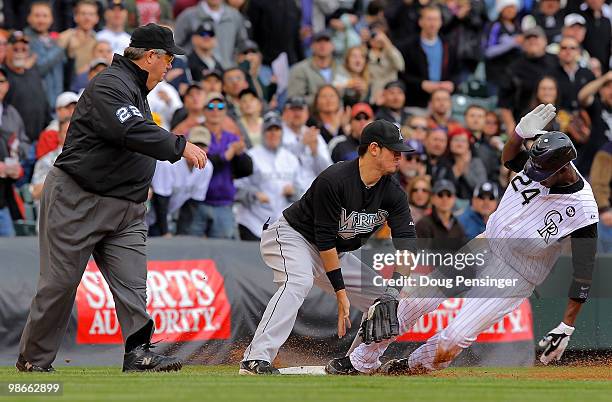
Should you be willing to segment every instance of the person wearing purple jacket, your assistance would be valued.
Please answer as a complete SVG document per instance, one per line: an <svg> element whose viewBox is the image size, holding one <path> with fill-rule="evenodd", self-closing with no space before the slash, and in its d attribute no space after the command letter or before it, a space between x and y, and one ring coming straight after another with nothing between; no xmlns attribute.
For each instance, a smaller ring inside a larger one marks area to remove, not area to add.
<svg viewBox="0 0 612 402"><path fill-rule="evenodd" d="M227 105L222 94L211 91L207 97L204 108L205 125L212 134L208 152L208 157L214 168L214 172L210 182L205 201L197 203L192 210L193 214L189 234L197 236L206 236L212 238L236 238L235 218L232 209L236 190L232 179L249 176L253 170L252 160L245 152L246 146L242 138L232 133L222 130L222 123L226 115Z"/></svg>

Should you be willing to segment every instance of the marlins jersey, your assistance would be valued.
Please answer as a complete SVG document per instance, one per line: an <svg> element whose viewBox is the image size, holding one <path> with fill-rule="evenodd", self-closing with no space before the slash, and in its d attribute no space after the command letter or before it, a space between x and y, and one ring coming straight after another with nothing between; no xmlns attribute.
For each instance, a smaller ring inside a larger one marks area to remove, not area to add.
<svg viewBox="0 0 612 402"><path fill-rule="evenodd" d="M361 179L359 171L359 159L351 161L340 162L331 166L318 176L301 199L286 209L283 214L288 223L321 251L336 248L338 252L352 251L362 247L362 241L367 240L382 224L388 222L396 248L408 248L405 242L398 243L398 239L412 239L416 237L415 227L411 216L406 194L396 179L390 176L383 176L374 186L366 187Z"/></svg>
<svg viewBox="0 0 612 402"><path fill-rule="evenodd" d="M548 188L530 179L521 171L511 181L503 196L497 209L490 217L486 226L485 235L489 242L492 252L516 270L531 283L538 285L545 279L563 250L563 240L577 230L598 222L598 208L590 185L580 174L578 182L570 186Z"/></svg>

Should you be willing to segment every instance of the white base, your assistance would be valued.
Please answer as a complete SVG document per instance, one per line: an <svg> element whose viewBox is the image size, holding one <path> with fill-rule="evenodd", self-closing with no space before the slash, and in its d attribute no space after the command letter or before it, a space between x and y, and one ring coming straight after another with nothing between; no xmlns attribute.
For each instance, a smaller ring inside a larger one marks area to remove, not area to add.
<svg viewBox="0 0 612 402"><path fill-rule="evenodd" d="M326 375L325 366L298 366L294 367L280 368L279 370L282 375Z"/></svg>

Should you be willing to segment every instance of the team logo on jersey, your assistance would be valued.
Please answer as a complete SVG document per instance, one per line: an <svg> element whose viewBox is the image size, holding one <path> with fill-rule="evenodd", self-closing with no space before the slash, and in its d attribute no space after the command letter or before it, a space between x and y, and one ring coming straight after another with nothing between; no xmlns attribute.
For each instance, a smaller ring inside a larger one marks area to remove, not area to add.
<svg viewBox="0 0 612 402"><path fill-rule="evenodd" d="M360 234L372 232L376 227L383 224L389 215L387 211L380 209L375 213L371 213L352 211L347 217L347 212L345 208L342 208L340 217L338 235L345 240L353 238Z"/></svg>
<svg viewBox="0 0 612 402"><path fill-rule="evenodd" d="M553 210L548 212L545 216L544 221L544 227L537 230L538 234L543 237L546 244L548 244L550 236L554 236L558 234L559 230L558 226L563 220L562 216L557 210Z"/></svg>
<svg viewBox="0 0 612 402"><path fill-rule="evenodd" d="M574 217L576 212L574 207L572 206L568 206L566 209L566 213L568 217Z"/></svg>

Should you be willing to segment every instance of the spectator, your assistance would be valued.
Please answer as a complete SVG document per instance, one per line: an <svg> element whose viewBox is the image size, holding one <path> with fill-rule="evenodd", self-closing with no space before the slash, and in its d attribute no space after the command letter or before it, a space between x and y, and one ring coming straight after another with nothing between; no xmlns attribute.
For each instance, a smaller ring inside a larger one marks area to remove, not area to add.
<svg viewBox="0 0 612 402"><path fill-rule="evenodd" d="M441 128L445 130L449 133L457 129L461 128L461 124L452 118L452 101L450 91L441 88L436 90L431 93L431 98L429 104L429 109L428 124L430 128Z"/></svg>
<svg viewBox="0 0 612 402"><path fill-rule="evenodd" d="M334 52L337 60L340 61L346 57L346 52L351 48L361 44L361 39L355 27L358 22L358 17L352 11L340 6L329 18L328 26L332 31L332 37L331 39L334 46Z"/></svg>
<svg viewBox="0 0 612 402"><path fill-rule="evenodd" d="M315 96L313 104L313 117L316 123L320 128L323 139L328 143L335 137L344 134L344 129L345 111L342 106L340 95L337 89L331 85L325 85L320 87Z"/></svg>
<svg viewBox="0 0 612 402"><path fill-rule="evenodd" d="M471 201L471 207L465 210L457 219L463 228L465 232L468 241L474 238L484 232L489 216L497 209L499 193L495 182L487 181L479 185L474 191Z"/></svg>
<svg viewBox="0 0 612 402"><path fill-rule="evenodd" d="M191 34L206 20L213 20L215 34L222 39L215 48L214 53L216 59L220 61L222 68L227 68L231 66L233 62L235 49L243 43L247 38L247 33L245 27L245 21L242 15L237 10L224 4L223 0L201 0L197 5L190 7L177 16L175 27L175 36L178 45L188 52L192 50L191 40Z"/></svg>
<svg viewBox="0 0 612 402"><path fill-rule="evenodd" d="M60 123L70 120L75 109L79 97L76 93L70 92L64 92L59 95L54 103L56 104L55 110L56 114L56 118L49 123L45 130L40 133L38 141L36 145L36 160L40 159L48 153L57 149L60 142Z"/></svg>
<svg viewBox="0 0 612 402"><path fill-rule="evenodd" d="M357 149L358 149L363 128L368 124L373 121L374 114L368 103L356 103L351 109L350 131L346 135L334 137L329 143L329 148L333 162L346 161L355 160L358 156Z"/></svg>
<svg viewBox="0 0 612 402"><path fill-rule="evenodd" d="M96 34L96 39L99 41L103 40L110 43L113 52L122 55L125 48L129 46L130 40L130 35L125 30L128 14L124 0L112 0L104 13L105 24L105 28Z"/></svg>
<svg viewBox="0 0 612 402"><path fill-rule="evenodd" d="M203 88L206 93L215 92L222 92L223 84L222 78L223 74L221 70L215 69L210 70L206 70L202 71L202 76L200 82Z"/></svg>
<svg viewBox="0 0 612 402"><path fill-rule="evenodd" d="M200 81L202 78L202 72L205 70L213 70L220 67L221 63L214 57L214 51L217 46L217 42L215 34L213 22L211 21L204 21L193 33L191 36L192 50L188 55L187 59L192 78L195 81Z"/></svg>
<svg viewBox="0 0 612 402"><path fill-rule="evenodd" d="M339 66L334 62L333 55L334 48L331 39L331 35L329 31L322 31L317 33L313 36L311 46L312 56L296 64L291 67L289 76L288 97L305 97L307 104L312 104L314 99L315 94L323 85L332 83L335 79L339 71Z"/></svg>
<svg viewBox="0 0 612 402"><path fill-rule="evenodd" d="M156 236L171 237L171 232L168 223L169 218L171 219L178 213L176 228L177 234L190 234L193 215L205 199L214 169L212 163L207 163L203 169L196 169L193 164L184 158L182 158L177 162L173 164L167 161L158 161L151 185L153 192L151 201L152 209L147 215L147 222L149 226L149 236ZM211 142L211 134L205 127L195 126L189 133L189 141L207 152Z"/></svg>
<svg viewBox="0 0 612 402"><path fill-rule="evenodd" d="M166 80L162 80L157 86L150 91L147 97L151 111L154 116L158 116L159 120L159 125L170 132L172 117L176 111L183 107L183 103L177 90L170 84Z"/></svg>
<svg viewBox="0 0 612 402"><path fill-rule="evenodd" d="M605 3L605 0L585 0L586 8L582 13L586 21L586 35L584 40L583 47L588 51L590 55L597 58L600 62L602 66L602 73L605 74L609 69L611 57L612 43L612 25L610 19L602 13L602 8Z"/></svg>
<svg viewBox="0 0 612 402"><path fill-rule="evenodd" d="M304 99L300 97L294 97L288 99L284 106L282 117L283 123L283 145L297 157L300 163L301 168L298 176L299 188L304 189L309 188L312 182L321 172L332 164L327 145L316 125L311 123L307 126L309 119L308 107Z"/></svg>
<svg viewBox="0 0 612 402"><path fill-rule="evenodd" d="M537 82L545 75L551 75L557 62L555 57L546 53L546 38L543 29L537 26L524 32L523 54L510 64L504 76L511 79L506 79L500 89L498 106L501 110L502 117L508 136L513 134L517 119L521 116L521 112L527 108L535 90Z"/></svg>
<svg viewBox="0 0 612 402"><path fill-rule="evenodd" d="M405 188L408 195L408 199L412 218L415 225L425 216L431 213L431 185L429 176L424 176L417 176L410 180Z"/></svg>
<svg viewBox="0 0 612 402"><path fill-rule="evenodd" d="M25 124L20 114L15 107L9 104L7 100L7 95L10 90L10 83L8 79L8 72L6 67L0 65L0 131L4 131L3 136L5 144L1 146L6 147L10 139L10 153L12 154L15 148L18 156L22 155L26 155L29 147L29 139L26 134ZM2 162L3 158L0 158L0 162Z"/></svg>
<svg viewBox="0 0 612 402"><path fill-rule="evenodd" d="M601 253L612 253L612 210L611 206L612 200L612 164L612 141L608 141L596 154L590 172L590 176L593 192L598 206L600 220L598 224L598 251Z"/></svg>
<svg viewBox="0 0 612 402"><path fill-rule="evenodd" d="M608 71L605 75L592 81L584 86L579 92L578 96L579 104L586 109L592 123L591 128L591 134L588 142L583 146L575 164L582 175L587 175L590 170L592 163L596 153L604 144L612 139L612 72Z"/></svg>
<svg viewBox="0 0 612 402"><path fill-rule="evenodd" d="M33 0L22 0L18 1L10 0L3 0L2 4L3 28L17 30L22 30L25 26L29 8L33 2Z"/></svg>
<svg viewBox="0 0 612 402"><path fill-rule="evenodd" d="M467 205L474 190L479 184L487 180L487 172L482 160L472 154L471 145L473 138L469 132L465 128L461 128L449 133L448 156L444 162L451 166L452 180L456 188L457 204L458 209L462 209Z"/></svg>
<svg viewBox="0 0 612 402"><path fill-rule="evenodd" d="M237 122L239 127L242 138L244 138L248 148L251 148L261 144L262 140L263 122L262 114L263 108L262 102L255 91L251 88L246 88L241 91L238 97L239 99L240 117Z"/></svg>
<svg viewBox="0 0 612 402"><path fill-rule="evenodd" d="M30 190L32 197L35 201L39 201L42 193L45 178L53 166L57 158L62 151L66 136L70 123L70 119L64 119L59 122L58 130L55 133L57 144L55 148L44 154L39 158L37 160L34 167Z"/></svg>
<svg viewBox="0 0 612 402"><path fill-rule="evenodd" d="M453 243L463 243L465 239L465 233L461 225L454 216L452 212L454 208L456 199L456 192L453 183L447 180L439 180L433 185L432 198L431 196L432 209L430 214L423 217L416 225L417 238L434 239L436 241L454 239ZM442 245L447 246L446 242Z"/></svg>
<svg viewBox="0 0 612 402"><path fill-rule="evenodd" d="M487 110L481 106L475 105L471 105L465 110L464 117L465 126L475 140L473 146L474 155L482 161L486 169L488 180L495 181L499 176L501 153L502 144L498 137L492 140L492 136L486 135L485 132Z"/></svg>
<svg viewBox="0 0 612 402"><path fill-rule="evenodd" d="M64 49L60 47L50 35L49 31L53 21L52 9L49 3L45 2L36 2L32 4L28 17L28 25L24 30L25 35L30 38L30 48L32 53L36 55L36 66L43 79L47 96L47 100L51 108L55 108L55 101L58 95L63 92L64 84L64 64L66 60Z"/></svg>
<svg viewBox="0 0 612 402"><path fill-rule="evenodd" d="M206 95L199 84L195 83L190 85L185 93L183 98L186 115L182 120L174 124L171 131L174 133L182 135L187 135L192 128L204 124L205 120L205 115L204 111L205 105Z"/></svg>
<svg viewBox="0 0 612 402"><path fill-rule="evenodd" d="M423 144L416 140L408 140L407 142L415 151L411 153L403 153L400 159L398 175L400 184L405 188L416 177L421 176L425 176L427 167L426 163L427 161L427 156Z"/></svg>
<svg viewBox="0 0 612 402"><path fill-rule="evenodd" d="M392 44L390 40L384 32L382 28L375 28L368 42L369 47L368 58L368 69L370 73L371 83L371 96L369 102L373 104L380 104L379 99L384 98L383 91L386 84L397 80L399 72L404 71L405 65L402 55L396 47Z"/></svg>
<svg viewBox="0 0 612 402"><path fill-rule="evenodd" d="M292 65L303 59L303 54L300 36L300 27L302 11L296 2L292 0L277 0L273 2L266 0L250 0L248 3L247 12L248 18L252 25L252 38L259 45L263 58L263 64L266 68L271 69L271 64L281 53L286 52L289 64Z"/></svg>
<svg viewBox="0 0 612 402"><path fill-rule="evenodd" d="M24 151L28 145L34 143L43 129L50 120L50 110L42 79L38 71L34 66L35 58L31 56L29 45L29 38L20 31L14 31L10 37L6 57L6 76L11 84L7 97L8 102L15 107L21 116L25 116L24 122L27 137L19 140L23 142L20 146ZM22 154L20 158L25 159L27 155Z"/></svg>
<svg viewBox="0 0 612 402"><path fill-rule="evenodd" d="M343 102L345 106L350 106L362 101L367 101L370 97L370 80L367 62L367 49L361 46L356 46L348 49L345 54L343 67L332 84L343 93Z"/></svg>
<svg viewBox="0 0 612 402"><path fill-rule="evenodd" d="M552 104L556 106L559 111L559 104L560 96L556 80L551 76L546 75L539 80L536 85L532 100L531 100L524 113L525 114L532 110L537 106L541 104ZM544 129L548 131L560 131L561 128L558 114Z"/></svg>
<svg viewBox="0 0 612 402"><path fill-rule="evenodd" d="M5 63L6 51L8 43L8 34L5 32L0 31L0 65L6 64Z"/></svg>
<svg viewBox="0 0 612 402"><path fill-rule="evenodd" d="M483 0L447 0L445 4L450 14L450 19L445 18L447 21L443 29L445 36L449 38L450 46L457 50L457 57L459 80L460 82L464 80L475 71L483 56L482 47L482 42L483 28L488 21L485 8L487 8Z"/></svg>
<svg viewBox="0 0 612 402"><path fill-rule="evenodd" d="M172 8L169 0L126 0L125 5L128 12L128 29L130 32L139 26L146 25L150 23L163 24L168 24L173 21Z"/></svg>
<svg viewBox="0 0 612 402"><path fill-rule="evenodd" d="M559 42L562 38L569 37L573 38L577 41L581 48L581 52L579 54L578 64L582 67L588 67L588 62L591 57L588 52L584 49L583 45L586 34L586 20L582 15L575 13L565 15L564 24L561 37L558 41L547 46L546 52L555 55L559 54L560 48Z"/></svg>
<svg viewBox="0 0 612 402"><path fill-rule="evenodd" d="M58 44L67 51L68 58L71 65L71 75L77 75L87 71L90 63L94 58L93 54L94 48L97 42L94 29L99 20L97 3L93 0L79 0L74 7L74 21L77 27L67 29L61 33L58 40Z"/></svg>
<svg viewBox="0 0 612 402"><path fill-rule="evenodd" d="M576 39L572 37L565 37L560 40L558 58L558 64L553 75L559 86L560 98L559 106L563 109L572 112L578 109L578 101L577 97L580 89L595 78L592 72L586 68L580 67L578 63L580 52L580 45Z"/></svg>
<svg viewBox="0 0 612 402"><path fill-rule="evenodd" d="M248 176L253 172L253 166L251 158L245 152L246 146L243 140L236 135L223 130L222 126L226 113L225 101L221 93L209 93L206 99L204 112L205 116L205 125L212 134L212 139L209 149L208 156L214 167L214 171L210 183L205 200L194 217L190 231L192 235L206 235L212 238L235 238L235 221L232 208L236 191L233 180Z"/></svg>
<svg viewBox="0 0 612 402"><path fill-rule="evenodd" d="M448 143L448 137L445 130L438 128L434 128L429 131L424 142L425 151L427 158L427 164L426 173L432 178L432 182L435 182L437 178L441 178L452 179L452 173L448 165L444 163L443 156L445 155Z"/></svg>
<svg viewBox="0 0 612 402"><path fill-rule="evenodd" d="M405 82L407 91L410 95L407 99L406 105L421 108L425 108L433 92L438 89L444 89L450 93L454 91L454 84L451 80L454 76L458 66L456 60L455 50L449 44L438 35L442 24L442 17L440 9L435 6L428 6L421 9L419 19L420 35L413 38L398 47L407 62L404 72L400 74L400 78Z"/></svg>
<svg viewBox="0 0 612 402"><path fill-rule="evenodd" d="M251 40L246 40L242 47L238 49L237 58L238 65L246 74L248 85L254 89L257 93L258 97L266 103L271 103L277 90L276 77L272 75L272 71L268 68L262 69L262 56L256 43ZM277 104L273 103L269 108L275 108Z"/></svg>
<svg viewBox="0 0 612 402"><path fill-rule="evenodd" d="M98 41L95 45L92 52L92 59L89 64L88 69L74 76L71 83L70 88L71 92L80 93L85 88L90 80L90 75L92 75L92 70L96 70L103 65L107 68L112 63L113 55L112 49L110 43L106 41ZM95 76L96 72L93 76Z"/></svg>
<svg viewBox="0 0 612 402"><path fill-rule="evenodd" d="M242 90L246 89L250 86L247 81L245 72L236 66L228 69L223 72L223 90L228 108L227 114L235 120L240 119L239 95Z"/></svg>
<svg viewBox="0 0 612 402"><path fill-rule="evenodd" d="M433 2L429 0L406 1L400 0L387 1L384 13L390 32L390 39L397 45L409 38L411 38L419 33L419 27L418 23L420 11L423 7L426 7Z"/></svg>
<svg viewBox="0 0 612 402"><path fill-rule="evenodd" d="M8 131L4 122L0 128L0 237L13 237L15 233L11 211L14 210L16 205L14 197L14 183L23 175L23 170L19 164L18 151L19 142L16 136L15 132ZM0 88L0 95L4 95L7 92L2 88ZM0 87L6 87L6 82L0 82ZM12 114L15 112L8 112Z"/></svg>
<svg viewBox="0 0 612 402"><path fill-rule="evenodd" d="M262 233L262 227L266 221L274 221L280 217L284 209L301 196L301 190L298 182L299 162L296 156L282 146L282 122L279 116L274 112L269 112L264 118L262 143L250 149L248 153L253 161L253 174L248 177L236 181L238 192L237 197L239 204L237 215L238 228L241 240L259 241Z"/></svg>
<svg viewBox="0 0 612 402"><path fill-rule="evenodd" d="M404 130L403 131L404 135L407 139L411 139L419 142L424 143L426 137L429 130L427 122L427 118L424 116L415 115L407 118L405 127L403 126Z"/></svg>
<svg viewBox="0 0 612 402"><path fill-rule="evenodd" d="M401 81L397 80L395 81L391 81L385 84L382 96L382 102L381 107L379 107L376 113L376 119L383 119L401 126L403 125L409 116L407 112L405 111L404 106L406 98L405 93L405 84Z"/></svg>
<svg viewBox="0 0 612 402"><path fill-rule="evenodd" d="M564 19L565 15L564 10L561 10L561 0L540 0L538 6L538 10L533 11L530 15L525 16L522 23L525 24L527 20L530 26L539 26L543 28L549 43L558 42L561 38L561 33L564 23Z"/></svg>
<svg viewBox="0 0 612 402"><path fill-rule="evenodd" d="M588 60L588 64L587 65L589 70L594 74L595 78L598 78L602 76L602 69L601 64L597 58L592 57Z"/></svg>
<svg viewBox="0 0 612 402"><path fill-rule="evenodd" d="M486 33L484 50L486 69L486 75L488 82L490 95L497 94L498 89L506 78L505 71L508 65L518 58L521 52L520 47L523 41L517 16L518 16L519 0L497 0L496 7L498 14L497 20L490 25Z"/></svg>

